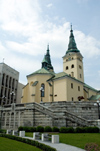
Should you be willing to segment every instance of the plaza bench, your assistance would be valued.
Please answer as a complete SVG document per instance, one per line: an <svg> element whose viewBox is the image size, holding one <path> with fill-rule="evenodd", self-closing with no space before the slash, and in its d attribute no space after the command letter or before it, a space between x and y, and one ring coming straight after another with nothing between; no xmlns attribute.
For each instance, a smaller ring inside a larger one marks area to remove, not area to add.
<svg viewBox="0 0 100 151"><path fill-rule="evenodd" d="M42 141L51 141L52 136L50 134L46 133L45 133L43 134L42 135Z"/></svg>
<svg viewBox="0 0 100 151"><path fill-rule="evenodd" d="M7 130L6 134L12 135L12 130Z"/></svg>
<svg viewBox="0 0 100 151"><path fill-rule="evenodd" d="M13 134L11 135L18 136L18 131L17 130L13 130Z"/></svg>
<svg viewBox="0 0 100 151"><path fill-rule="evenodd" d="M43 133L45 134L42 134L42 141L51 141L53 143L59 143L59 135L51 135L47 133Z"/></svg>
<svg viewBox="0 0 100 151"><path fill-rule="evenodd" d="M33 138L34 140L37 139L41 139L41 136L40 132L34 132L33 134Z"/></svg>

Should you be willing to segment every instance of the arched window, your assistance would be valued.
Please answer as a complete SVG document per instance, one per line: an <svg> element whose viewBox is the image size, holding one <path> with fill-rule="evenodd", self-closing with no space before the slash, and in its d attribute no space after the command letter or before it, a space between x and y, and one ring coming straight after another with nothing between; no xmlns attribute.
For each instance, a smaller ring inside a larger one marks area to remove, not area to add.
<svg viewBox="0 0 100 151"><path fill-rule="evenodd" d="M73 65L72 63L71 68L74 68L74 64Z"/></svg>
<svg viewBox="0 0 100 151"><path fill-rule="evenodd" d="M66 66L66 70L68 70L68 66Z"/></svg>
<svg viewBox="0 0 100 151"><path fill-rule="evenodd" d="M71 83L71 87L73 90L73 83Z"/></svg>
<svg viewBox="0 0 100 151"><path fill-rule="evenodd" d="M41 97L44 97L45 91L45 85L43 84L41 84L41 90L40 88L41 92Z"/></svg>
<svg viewBox="0 0 100 151"><path fill-rule="evenodd" d="M74 98L72 96L72 101L74 101Z"/></svg>

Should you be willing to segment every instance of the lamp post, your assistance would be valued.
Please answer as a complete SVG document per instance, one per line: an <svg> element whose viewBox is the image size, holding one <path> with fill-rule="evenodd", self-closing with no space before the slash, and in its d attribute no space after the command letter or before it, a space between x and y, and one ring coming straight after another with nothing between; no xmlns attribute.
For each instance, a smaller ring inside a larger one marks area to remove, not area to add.
<svg viewBox="0 0 100 151"><path fill-rule="evenodd" d="M15 92L13 91L10 93L11 97L11 101L14 101L13 100L13 96L15 96ZM12 102L12 103L13 103L14 102Z"/></svg>
<svg viewBox="0 0 100 151"><path fill-rule="evenodd" d="M96 103L93 104L98 107L98 119L100 119L100 110L99 109L100 105L100 101L98 99Z"/></svg>
<svg viewBox="0 0 100 151"><path fill-rule="evenodd" d="M44 102L42 100L44 89L43 87L40 88L41 96L41 102Z"/></svg>

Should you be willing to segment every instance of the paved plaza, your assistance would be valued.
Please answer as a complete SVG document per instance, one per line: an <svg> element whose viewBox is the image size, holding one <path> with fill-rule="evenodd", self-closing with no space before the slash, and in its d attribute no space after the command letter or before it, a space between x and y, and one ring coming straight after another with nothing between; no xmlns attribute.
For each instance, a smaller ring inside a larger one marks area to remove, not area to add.
<svg viewBox="0 0 100 151"><path fill-rule="evenodd" d="M41 143L45 144L54 148L56 148L57 151L86 151L84 149L80 149L80 148L69 145L61 143L56 143L54 144L50 142L46 141L45 142L38 140L35 141L39 141ZM33 140L33 138L31 137L23 137L25 138Z"/></svg>

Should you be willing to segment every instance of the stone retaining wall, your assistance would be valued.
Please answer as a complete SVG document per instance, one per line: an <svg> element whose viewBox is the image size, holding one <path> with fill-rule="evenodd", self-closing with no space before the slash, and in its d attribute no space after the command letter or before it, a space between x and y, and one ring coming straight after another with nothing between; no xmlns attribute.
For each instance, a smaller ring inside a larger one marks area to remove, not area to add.
<svg viewBox="0 0 100 151"><path fill-rule="evenodd" d="M80 125L76 120L74 121L74 114L76 117L80 117L89 120L91 120L91 124L99 125L98 120L98 110L96 106L94 106L94 102L55 102L51 103L47 102L49 103L41 103L40 105L38 104L33 103L21 104L17 104L7 105L0 109L2 128L7 129L18 129L19 126L31 126L29 127L41 125L42 126L48 126L48 125L52 127L53 126L61 127L64 126L74 126L72 127L80 126ZM68 114L73 117L69 119ZM81 120L82 122L82 118L77 120ZM70 113L73 114L73 115L70 115ZM51 114L53 115L50 115Z"/></svg>

